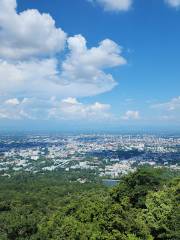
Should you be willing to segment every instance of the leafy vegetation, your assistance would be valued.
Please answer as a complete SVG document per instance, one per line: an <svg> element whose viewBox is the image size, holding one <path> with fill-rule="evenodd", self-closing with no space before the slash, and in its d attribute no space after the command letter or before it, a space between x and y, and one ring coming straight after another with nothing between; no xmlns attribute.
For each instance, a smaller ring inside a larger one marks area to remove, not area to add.
<svg viewBox="0 0 180 240"><path fill-rule="evenodd" d="M61 172L33 175L29 174L19 175L9 178L2 177L0 180L0 239L5 240L21 240L25 239L34 240L57 240L61 239L74 240L151 240L176 240L180 239L180 212L179 208L180 196L180 182L179 174L165 169L156 169L148 167L144 167L122 178L119 184L113 188L107 188L103 186L95 175L89 172L78 172L78 171L67 173ZM76 179L86 179L86 183L82 184Z"/></svg>

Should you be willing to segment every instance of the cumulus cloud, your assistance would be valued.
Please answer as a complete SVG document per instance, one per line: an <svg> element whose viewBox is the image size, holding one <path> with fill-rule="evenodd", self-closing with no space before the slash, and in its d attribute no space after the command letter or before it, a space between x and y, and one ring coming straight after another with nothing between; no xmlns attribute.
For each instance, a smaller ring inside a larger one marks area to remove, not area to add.
<svg viewBox="0 0 180 240"><path fill-rule="evenodd" d="M151 106L151 108L161 109L167 111L175 111L180 110L180 96L174 98L173 97L170 101L162 103L158 103Z"/></svg>
<svg viewBox="0 0 180 240"><path fill-rule="evenodd" d="M117 84L111 74L105 74L104 69L122 65L126 63L126 61L121 55L121 47L112 41L108 39L101 42L98 47L94 47L89 50L86 46L86 40L80 35L68 38L69 55L68 53L66 59L61 65L56 58L51 58L35 59L20 61L11 61L0 59L0 88L2 92L13 95L19 95L23 97L49 97L55 95L61 97L71 96L78 97L91 96L111 90Z"/></svg>
<svg viewBox="0 0 180 240"><path fill-rule="evenodd" d="M140 115L139 111L136 111L128 110L124 115L122 118L124 120L136 120L140 119Z"/></svg>
<svg viewBox="0 0 180 240"><path fill-rule="evenodd" d="M92 120L98 120L107 119L111 117L111 115L109 111L111 107L109 104L104 104L97 102L93 104L84 104L80 102L75 98L70 98L72 97L64 99L59 103L56 103L54 107L49 110L49 115L52 119L52 117L62 119L76 119L83 120L81 119Z"/></svg>
<svg viewBox="0 0 180 240"><path fill-rule="evenodd" d="M45 95L48 97L52 95L57 95L61 97L68 96L74 96L78 97L85 96L90 96L111 90L117 84L110 74L105 74L104 69L121 65L127 62L121 55L122 50L120 46L108 39L101 42L98 47L94 47L90 49L87 48L85 38L80 35L68 38L68 52L65 62L61 64L58 59L54 57L42 58L42 55L46 54L50 56L54 52L59 51L63 48L66 34L61 29L57 29L53 20L48 14L41 14L36 10L30 10L17 14L15 10L16 8L16 0L2 0L0 3L0 22L1 26L0 31L0 91L9 94L20 94L26 97L31 97L39 95ZM37 58L28 58L32 56Z"/></svg>
<svg viewBox="0 0 180 240"><path fill-rule="evenodd" d="M180 121L180 96L176 97L175 97L166 102L158 103L151 105L150 108L153 109L153 110L155 114L158 118L159 119L163 121L171 121L179 123Z"/></svg>
<svg viewBox="0 0 180 240"><path fill-rule="evenodd" d="M167 4L168 3L171 7L179 8L177 7L180 7L180 0L165 0Z"/></svg>
<svg viewBox="0 0 180 240"><path fill-rule="evenodd" d="M130 9L132 4L132 0L87 0L93 3L97 3L103 7L105 11L115 11L117 12L122 11L126 11Z"/></svg>
<svg viewBox="0 0 180 240"><path fill-rule="evenodd" d="M11 98L13 99L9 99L5 101L5 104L15 106L15 105L19 105L20 103L18 99L16 98Z"/></svg>
<svg viewBox="0 0 180 240"><path fill-rule="evenodd" d="M128 11L130 9L133 3L133 0L86 0L92 3L96 4L96 3L103 7L104 10L107 11L115 11L113 12ZM177 8L179 8L180 6L180 0L164 0L165 2L166 3L172 7Z"/></svg>
<svg viewBox="0 0 180 240"><path fill-rule="evenodd" d="M65 42L66 38L66 33L60 28L56 28L55 22L49 14L41 14L36 10L29 10L22 12L19 15L16 11L16 0L1 0L0 3L0 57L4 59L22 59L30 57L38 56L51 56L56 53L64 49Z"/></svg>
<svg viewBox="0 0 180 240"><path fill-rule="evenodd" d="M111 74L107 74L103 71L104 69L118 66L126 64L126 60L121 56L122 51L121 47L111 40L107 39L99 43L99 46L88 49L86 45L86 40L82 35L77 35L68 39L68 46L70 53L62 65L62 69L61 80L67 84L72 84L73 88L78 92L82 90L84 91L79 93L82 97L83 93L85 96L89 94L94 95L111 90L117 84L113 78ZM78 87L77 89L76 84Z"/></svg>
<svg viewBox="0 0 180 240"><path fill-rule="evenodd" d="M106 70L126 64L126 60L122 55L122 47L110 39L106 39L102 41L95 47L88 48L86 40L82 35L77 35L70 37L60 28L57 28L53 19L49 14L43 14L36 10L28 10L18 13L16 0L0 0L0 116L4 118L15 117L20 118L24 117L31 118L42 117L46 118L53 115L53 111L59 116L68 115L68 109L74 109L74 115L87 116L94 116L98 113L103 116L107 116L107 105L97 103L86 106L76 100L76 98L92 96L109 91L118 84L111 74ZM56 101L52 101L52 95L59 101L64 100L58 105ZM70 104L69 100L75 101ZM63 57L58 54L62 53ZM59 105L60 107L60 115L59 112Z"/></svg>
<svg viewBox="0 0 180 240"><path fill-rule="evenodd" d="M17 98L12 99L8 99L0 103L0 119L4 118L5 119L35 119L51 119L82 120L102 120L111 118L110 110L111 106L108 104L104 104L97 102L90 104L84 104L80 102L75 98L70 97L60 100L60 101L55 98L51 98L47 100L32 98L17 99Z"/></svg>
<svg viewBox="0 0 180 240"><path fill-rule="evenodd" d="M16 62L11 62L0 60L0 87L1 91L2 91L8 95L14 96L29 97L48 97L54 94L62 94L64 90L63 87L63 83L59 83L59 79L57 71L57 59L41 59L43 60L33 59L35 60Z"/></svg>
<svg viewBox="0 0 180 240"><path fill-rule="evenodd" d="M16 98L11 98L13 99L9 99L0 102L0 119L4 119L17 120L25 118L32 119L33 119L33 115L31 115L28 113L28 109L25 108L26 102L25 104L25 100L20 100Z"/></svg>

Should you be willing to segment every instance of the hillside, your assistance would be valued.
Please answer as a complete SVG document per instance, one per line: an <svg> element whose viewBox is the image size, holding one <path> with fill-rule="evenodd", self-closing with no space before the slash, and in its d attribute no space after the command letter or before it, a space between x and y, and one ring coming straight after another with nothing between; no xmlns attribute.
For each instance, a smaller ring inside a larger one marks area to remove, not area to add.
<svg viewBox="0 0 180 240"><path fill-rule="evenodd" d="M98 240L149 240L158 239L176 240L180 239L180 211L178 207L180 199L180 180L178 172L174 172L164 169L156 169L147 167L139 168L136 172L123 177L118 185L112 188L108 188L102 185L99 179L94 178L90 173L72 173L71 175L63 174L58 172L40 175L18 175L11 178L1 177L0 182L0 240L22 240L26 239L35 240L44 240L48 239L55 240L61 239L74 240L87 240L85 239ZM78 178L84 178L89 179L83 184L75 180Z"/></svg>

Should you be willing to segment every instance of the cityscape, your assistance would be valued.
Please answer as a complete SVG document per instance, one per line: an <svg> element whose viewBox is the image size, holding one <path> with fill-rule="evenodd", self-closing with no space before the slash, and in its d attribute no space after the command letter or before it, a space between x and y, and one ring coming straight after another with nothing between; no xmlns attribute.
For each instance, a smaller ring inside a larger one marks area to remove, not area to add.
<svg viewBox="0 0 180 240"><path fill-rule="evenodd" d="M125 134L121 135L99 134L82 134L76 135L48 134L42 134L38 135L32 134L24 134L20 135L2 135L0 142L0 176L11 176L13 173L22 171L36 173L41 173L49 171L57 171L59 169L67 172L73 170L91 170L95 172L101 177L117 178L130 172L135 171L138 166L147 165L161 168L162 167L166 167L173 170L180 170L180 136L162 135L135 135Z"/></svg>
<svg viewBox="0 0 180 240"><path fill-rule="evenodd" d="M180 240L180 34L180 0L53 0L37 0L0 0L0 240Z"/></svg>

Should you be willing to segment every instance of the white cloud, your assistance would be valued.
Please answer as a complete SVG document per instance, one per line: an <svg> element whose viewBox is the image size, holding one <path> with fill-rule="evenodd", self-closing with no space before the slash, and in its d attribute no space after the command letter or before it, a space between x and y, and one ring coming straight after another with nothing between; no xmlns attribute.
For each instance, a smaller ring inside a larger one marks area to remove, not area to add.
<svg viewBox="0 0 180 240"><path fill-rule="evenodd" d="M39 56L50 56L64 49L64 46L66 38L66 33L59 28L55 28L55 22L49 14L41 14L36 10L28 10L17 14L16 9L16 0L0 0L0 57L6 59L22 59L30 57Z"/></svg>
<svg viewBox="0 0 180 240"><path fill-rule="evenodd" d="M108 91L112 89L117 84L113 78L111 74L107 74L103 71L104 69L118 66L126 64L126 60L121 56L122 51L121 47L111 40L107 39L99 43L99 46L88 49L86 45L86 41L84 37L80 35L73 36L68 39L68 46L70 53L62 65L62 69L61 80L67 84L71 84L76 91L79 92L79 96L85 95L83 96L90 95L94 95ZM76 84L78 87L77 89Z"/></svg>
<svg viewBox="0 0 180 240"><path fill-rule="evenodd" d="M4 118L5 119L51 119L82 120L102 120L111 118L110 108L112 107L108 104L104 104L97 102L90 104L84 104L80 102L75 98L70 97L59 101L55 99L57 98L53 98L45 100L33 98L15 99L17 98L12 99L8 99L0 103L0 119Z"/></svg>
<svg viewBox="0 0 180 240"><path fill-rule="evenodd" d="M2 102L0 102L0 119L7 119L14 120L26 118L31 119L33 119L33 116L32 116L25 111L28 111L28 109L24 110L25 104L24 106L25 101L24 100L20 101L20 100L16 98L11 98L13 99L8 99Z"/></svg>
<svg viewBox="0 0 180 240"><path fill-rule="evenodd" d="M180 121L180 96L176 97L175 97L168 101L167 102L157 103L150 106L152 108L154 112L154 114L158 120L165 121L169 121L179 123Z"/></svg>
<svg viewBox="0 0 180 240"><path fill-rule="evenodd" d="M136 111L128 110L122 118L124 120L136 120L140 119L140 115L139 111Z"/></svg>
<svg viewBox="0 0 180 240"><path fill-rule="evenodd" d="M86 40L82 35L78 35L67 38L67 34L55 26L55 22L49 14L42 14L36 10L28 10L23 12L17 13L16 9L17 5L16 0L0 0L0 98L0 118L42 118L46 118L54 111L56 116L64 116L63 114L70 116L69 110L74 109L74 115L85 117L101 115L102 117L109 116L108 109L108 105L98 103L87 105L78 102L76 98L91 96L109 91L118 84L111 74L106 72L108 69L126 64L126 60L122 56L122 48L110 39L106 39L100 42L98 46L89 48L87 46ZM65 100L58 105L60 100L64 98ZM53 101L52 96L59 101ZM63 51L63 58L59 55ZM68 47L64 49L64 44ZM58 112L60 106L60 113ZM66 97L71 96L71 98Z"/></svg>
<svg viewBox="0 0 180 240"><path fill-rule="evenodd" d="M5 101L5 104L11 105L16 106L14 105L19 105L20 103L18 99L16 98L11 98L13 99L9 99Z"/></svg>
<svg viewBox="0 0 180 240"><path fill-rule="evenodd" d="M63 104L72 105L79 105L80 104L77 100L76 98L70 97L69 98L63 99L62 102Z"/></svg>
<svg viewBox="0 0 180 240"><path fill-rule="evenodd" d="M177 7L180 7L180 0L165 0L167 4L168 3L171 7L179 8Z"/></svg>
<svg viewBox="0 0 180 240"><path fill-rule="evenodd" d="M51 95L54 91L54 95L58 91L63 93L62 85L58 84L58 79L56 67L57 67L57 63L56 59L49 59L37 60L18 62L17 63L0 60L0 87L1 91L2 91L8 95L15 96L31 97L38 96L46 96Z"/></svg>
<svg viewBox="0 0 180 240"><path fill-rule="evenodd" d="M132 0L87 0L93 3L94 2L96 2L101 5L104 9L104 10L109 11L117 11L115 12L122 11L126 11L130 9L132 4Z"/></svg>
<svg viewBox="0 0 180 240"><path fill-rule="evenodd" d="M104 104L97 102L93 104L84 104L80 102L75 98L66 98L68 99L64 99L60 102L57 102L54 106L54 107L49 110L49 117L51 118L68 119L76 120L74 119L83 120L101 120L111 118L111 114L109 111L111 107L109 104Z"/></svg>
<svg viewBox="0 0 180 240"><path fill-rule="evenodd" d="M94 47L89 50L86 46L86 40L80 35L69 38L68 41L69 55L68 53L66 59L61 66L56 58L52 58L34 59L14 62L0 59L0 88L2 92L12 96L31 97L50 97L54 95L60 97L72 96L77 97L91 96L111 90L117 84L111 74L107 74L102 70L109 68L125 64L126 60L121 55L121 47L112 41L108 39L101 42L98 47Z"/></svg>
<svg viewBox="0 0 180 240"><path fill-rule="evenodd" d="M133 0L86 0L92 3L96 3L103 7L105 11L113 11L117 12L122 11L128 11L131 7L133 3ZM171 6L171 7L178 8L180 7L180 0L164 0L167 4Z"/></svg>
<svg viewBox="0 0 180 240"><path fill-rule="evenodd" d="M161 109L167 111L175 111L180 110L180 96L176 97L167 102L162 103L158 103L151 106L151 108Z"/></svg>

